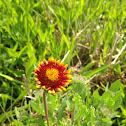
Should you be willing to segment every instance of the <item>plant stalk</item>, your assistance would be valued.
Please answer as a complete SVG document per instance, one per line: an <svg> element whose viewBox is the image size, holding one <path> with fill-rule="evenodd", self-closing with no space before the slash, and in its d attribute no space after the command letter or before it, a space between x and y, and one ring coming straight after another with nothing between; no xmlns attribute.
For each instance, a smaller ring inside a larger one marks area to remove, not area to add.
<svg viewBox="0 0 126 126"><path fill-rule="evenodd" d="M75 106L74 106L72 114L72 121L71 126L73 126L74 122L74 118L75 110Z"/></svg>
<svg viewBox="0 0 126 126"><path fill-rule="evenodd" d="M44 89L43 94L43 98L44 104L45 112L47 123L48 126L50 126L49 121L48 109L46 101L46 94Z"/></svg>

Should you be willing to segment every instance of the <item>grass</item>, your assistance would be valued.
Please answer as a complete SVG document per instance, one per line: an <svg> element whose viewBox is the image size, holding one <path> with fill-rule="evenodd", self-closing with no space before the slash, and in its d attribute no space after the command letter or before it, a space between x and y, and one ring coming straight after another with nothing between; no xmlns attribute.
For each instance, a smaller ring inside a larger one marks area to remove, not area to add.
<svg viewBox="0 0 126 126"><path fill-rule="evenodd" d="M67 63L72 70L73 77L72 82L67 88L67 92L60 93L56 96L48 94L47 99L50 125L65 126L65 125L86 126L126 126L126 92L125 88L126 80L125 78L126 74L126 53L125 49L121 52L121 48L125 47L126 39L126 10L125 1L117 0L97 0L93 1L89 0L63 0L36 0L32 1L28 0L2 0L0 3L0 109L0 125L15 125L38 125L47 126L43 105L42 94L42 90L37 90L33 74L33 72L38 62L51 57L62 60L66 53L70 50L70 53L64 62ZM31 100L24 96L27 96L27 90L23 78L24 73L30 86L30 90L35 100ZM114 65L113 62L120 52L120 54Z"/></svg>

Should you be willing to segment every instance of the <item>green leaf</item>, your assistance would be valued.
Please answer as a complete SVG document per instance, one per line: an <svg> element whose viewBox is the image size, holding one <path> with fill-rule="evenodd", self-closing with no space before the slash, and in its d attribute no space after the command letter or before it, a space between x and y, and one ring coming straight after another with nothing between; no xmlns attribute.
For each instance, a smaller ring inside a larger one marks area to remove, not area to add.
<svg viewBox="0 0 126 126"><path fill-rule="evenodd" d="M120 90L116 92L114 97L113 98L114 101L118 101L116 100L120 99L122 92L122 90Z"/></svg>
<svg viewBox="0 0 126 126"><path fill-rule="evenodd" d="M113 67L115 71L121 75L121 68L119 63L118 63L113 66Z"/></svg>
<svg viewBox="0 0 126 126"><path fill-rule="evenodd" d="M65 113L64 111L67 106L66 103L66 96L62 101L60 108L58 110L57 125L60 125L62 120L62 117L64 117Z"/></svg>
<svg viewBox="0 0 126 126"><path fill-rule="evenodd" d="M120 107L121 109L122 113L126 118L126 108L122 106Z"/></svg>
<svg viewBox="0 0 126 126"><path fill-rule="evenodd" d="M54 14L57 18L57 16L53 8L50 8L52 7L48 5L49 10L53 13L53 16Z"/></svg>
<svg viewBox="0 0 126 126"><path fill-rule="evenodd" d="M68 40L65 34L62 35L62 36L67 46L68 50L70 49L70 45Z"/></svg>
<svg viewBox="0 0 126 126"><path fill-rule="evenodd" d="M91 106L91 126L93 126L94 120L94 115L95 117L94 112L95 108Z"/></svg>
<svg viewBox="0 0 126 126"><path fill-rule="evenodd" d="M41 114L38 118L32 118L30 119L30 123L36 123L42 125L40 126L45 126L44 122L43 121Z"/></svg>
<svg viewBox="0 0 126 126"><path fill-rule="evenodd" d="M24 46L21 50L18 55L18 58L20 58L20 57L27 47L27 46L28 45Z"/></svg>
<svg viewBox="0 0 126 126"><path fill-rule="evenodd" d="M5 49L9 55L10 57L14 57L14 58L18 57L18 53L14 50L10 48L5 48Z"/></svg>
<svg viewBox="0 0 126 126"><path fill-rule="evenodd" d="M50 111L49 112L50 116L53 116L53 113L55 109L57 106L56 96L55 96L51 94L48 95L48 99L49 103L48 101L48 107Z"/></svg>
<svg viewBox="0 0 126 126"><path fill-rule="evenodd" d="M15 112L17 119L20 119L20 113L17 107L15 107Z"/></svg>
<svg viewBox="0 0 126 126"><path fill-rule="evenodd" d="M23 99L23 97L27 95L27 91L25 90L23 91L22 91L20 95L19 94L18 98L14 100L14 101L10 107L8 107L7 111L18 102Z"/></svg>
<svg viewBox="0 0 126 126"><path fill-rule="evenodd" d="M12 118L10 117L15 116L15 114L13 114L15 110L10 111L6 110L8 111L6 113L2 113L0 116L0 124L4 123L6 120L7 119L9 118L7 117ZM30 106L28 105L24 106L22 106L18 108L17 107L18 111L24 110L22 109L26 109Z"/></svg>
<svg viewBox="0 0 126 126"><path fill-rule="evenodd" d="M93 92L93 97L92 97L95 105L99 104L99 102L101 98L99 94L98 89Z"/></svg>
<svg viewBox="0 0 126 126"><path fill-rule="evenodd" d="M115 81L115 82L111 84L110 89L111 91L115 92L119 90L120 86L122 83L121 84L120 80L119 80Z"/></svg>
<svg viewBox="0 0 126 126"><path fill-rule="evenodd" d="M105 71L109 66L110 65L106 65L104 66L103 66L94 70L91 70L83 74L85 76L88 78L89 78L98 73L101 72ZM86 69L87 69L87 68L86 67Z"/></svg>
<svg viewBox="0 0 126 126"><path fill-rule="evenodd" d="M31 43L28 43L27 48L27 53L29 58L33 57L34 55L35 57L35 50Z"/></svg>
<svg viewBox="0 0 126 126"><path fill-rule="evenodd" d="M15 126L23 126L25 125L17 120L14 120L14 122Z"/></svg>
<svg viewBox="0 0 126 126"><path fill-rule="evenodd" d="M3 106L3 109L7 108L6 107L8 96L7 94L1 94Z"/></svg>
<svg viewBox="0 0 126 126"><path fill-rule="evenodd" d="M113 110L116 110L121 106L122 102L122 98L121 95L117 101L116 100L114 105L113 107Z"/></svg>
<svg viewBox="0 0 126 126"><path fill-rule="evenodd" d="M24 85L24 83L13 78L7 75L5 75L1 73L0 72L0 76L1 76L9 80L10 81L20 84Z"/></svg>
<svg viewBox="0 0 126 126"><path fill-rule="evenodd" d="M83 117L85 118L89 113L89 112L86 106L85 105L81 106L78 106L80 107L76 109L79 109L81 107L80 111L77 111L76 115L75 116L74 121L78 121L77 122ZM75 106L75 108L76 108L76 107ZM83 110L83 111L82 112L82 110Z"/></svg>
<svg viewBox="0 0 126 126"><path fill-rule="evenodd" d="M112 96L111 92L109 91L107 91L103 93L102 98L104 100L107 102L109 101Z"/></svg>
<svg viewBox="0 0 126 126"><path fill-rule="evenodd" d="M43 106L41 107L36 103L34 101L30 101L30 104L34 111L35 111L42 115L45 115L43 108Z"/></svg>
<svg viewBox="0 0 126 126"><path fill-rule="evenodd" d="M31 56L29 60L26 64L26 73L28 80L31 76L32 71L33 73L34 68L33 64L36 62L36 58L33 56L32 58Z"/></svg>
<svg viewBox="0 0 126 126"><path fill-rule="evenodd" d="M18 42L16 42L15 46L14 46L13 50L15 53L18 47Z"/></svg>
<svg viewBox="0 0 126 126"><path fill-rule="evenodd" d="M73 99L72 97L72 101L74 101L74 104L77 105L82 104L82 100L80 95L77 93L75 93Z"/></svg>
<svg viewBox="0 0 126 126"><path fill-rule="evenodd" d="M22 115L22 122L27 122L29 120L29 116L28 113L24 113L27 115Z"/></svg>
<svg viewBox="0 0 126 126"><path fill-rule="evenodd" d="M102 121L107 123L108 122L112 121L111 120L111 118L103 118Z"/></svg>
<svg viewBox="0 0 126 126"><path fill-rule="evenodd" d="M89 63L78 73L81 74L82 74L86 71L90 69L96 62L97 61L93 61Z"/></svg>
<svg viewBox="0 0 126 126"><path fill-rule="evenodd" d="M34 69L33 64L35 64L36 63L35 50L31 43L28 43L28 47L27 45L28 49L27 52L29 59L29 60L26 64L26 74L29 80L29 76L30 77L33 70Z"/></svg>

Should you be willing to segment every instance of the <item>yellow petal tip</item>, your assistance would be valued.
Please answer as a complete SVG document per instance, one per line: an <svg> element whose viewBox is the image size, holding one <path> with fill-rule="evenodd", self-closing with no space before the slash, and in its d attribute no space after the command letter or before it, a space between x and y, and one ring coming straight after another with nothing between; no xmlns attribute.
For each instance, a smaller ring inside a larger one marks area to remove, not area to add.
<svg viewBox="0 0 126 126"><path fill-rule="evenodd" d="M43 59L43 62L46 66L46 61L47 60Z"/></svg>
<svg viewBox="0 0 126 126"><path fill-rule="evenodd" d="M36 88L40 88L40 85L36 85Z"/></svg>
<svg viewBox="0 0 126 126"><path fill-rule="evenodd" d="M39 62L38 65L38 67L41 67L42 62Z"/></svg>
<svg viewBox="0 0 126 126"><path fill-rule="evenodd" d="M37 84L41 84L41 82L39 81L37 81Z"/></svg>
<svg viewBox="0 0 126 126"><path fill-rule="evenodd" d="M55 90L52 90L52 94L56 94Z"/></svg>
<svg viewBox="0 0 126 126"><path fill-rule="evenodd" d="M68 90L64 87L62 86L60 87L63 91L67 91Z"/></svg>
<svg viewBox="0 0 126 126"><path fill-rule="evenodd" d="M72 77L72 75L67 75L67 76L70 80Z"/></svg>
<svg viewBox="0 0 126 126"><path fill-rule="evenodd" d="M40 70L37 68L33 70L35 71L33 72L36 72Z"/></svg>
<svg viewBox="0 0 126 126"><path fill-rule="evenodd" d="M44 86L41 87L44 89L46 89L46 87Z"/></svg>
<svg viewBox="0 0 126 126"><path fill-rule="evenodd" d="M65 64L64 66L65 70L68 66L68 64Z"/></svg>
<svg viewBox="0 0 126 126"><path fill-rule="evenodd" d="M55 88L60 92L62 92L62 89L60 88Z"/></svg>
<svg viewBox="0 0 126 126"><path fill-rule="evenodd" d="M34 75L37 76L37 75L34 71Z"/></svg>
<svg viewBox="0 0 126 126"><path fill-rule="evenodd" d="M51 90L47 90L49 91L47 92L51 94L53 92Z"/></svg>
<svg viewBox="0 0 126 126"><path fill-rule="evenodd" d="M38 78L33 78L37 81L38 81Z"/></svg>

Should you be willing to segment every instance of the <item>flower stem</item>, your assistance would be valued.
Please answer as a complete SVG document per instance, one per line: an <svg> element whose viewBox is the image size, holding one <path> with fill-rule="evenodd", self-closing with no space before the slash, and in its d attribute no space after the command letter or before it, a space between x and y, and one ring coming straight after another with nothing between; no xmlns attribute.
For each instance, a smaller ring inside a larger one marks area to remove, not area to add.
<svg viewBox="0 0 126 126"><path fill-rule="evenodd" d="M43 99L44 103L45 113L47 121L47 125L50 126L49 121L48 110L46 100L46 94L44 89L43 94Z"/></svg>
<svg viewBox="0 0 126 126"><path fill-rule="evenodd" d="M72 114L72 121L71 126L73 126L74 122L74 118L75 110L75 106L74 106Z"/></svg>

